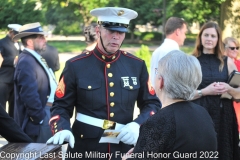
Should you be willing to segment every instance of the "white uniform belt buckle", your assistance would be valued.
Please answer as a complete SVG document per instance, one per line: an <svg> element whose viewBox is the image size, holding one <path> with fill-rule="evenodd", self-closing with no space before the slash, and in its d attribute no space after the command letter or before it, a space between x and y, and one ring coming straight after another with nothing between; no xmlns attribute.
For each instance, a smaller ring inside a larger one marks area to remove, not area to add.
<svg viewBox="0 0 240 160"><path fill-rule="evenodd" d="M105 120L105 118L103 124L102 129L115 129L116 123L116 122L108 120Z"/></svg>

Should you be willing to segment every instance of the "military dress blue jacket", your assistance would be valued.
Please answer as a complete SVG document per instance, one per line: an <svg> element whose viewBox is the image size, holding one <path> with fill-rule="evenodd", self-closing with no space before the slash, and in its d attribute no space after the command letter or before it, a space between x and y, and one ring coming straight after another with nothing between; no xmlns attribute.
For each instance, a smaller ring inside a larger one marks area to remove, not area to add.
<svg viewBox="0 0 240 160"><path fill-rule="evenodd" d="M6 37L0 40L0 51L4 60L2 63L0 70L0 82L9 83L13 83L14 70L15 70L13 63L14 62L14 58L19 55L20 50L16 50L18 49L14 46L14 43L8 35Z"/></svg>
<svg viewBox="0 0 240 160"><path fill-rule="evenodd" d="M77 112L93 117L112 121L124 124L134 121L141 125L152 115L160 109L161 105L159 100L156 96L154 91L150 83L146 65L144 61L127 52L120 50L110 56L103 53L96 47L93 51L89 52L83 53L67 61L60 80L55 96L55 100L51 109L51 117L50 122L53 134L64 129L71 130L70 123L70 119L73 115L73 110L75 105ZM72 129L73 134L75 137L75 147L71 152L76 152L83 153L86 151L96 151L106 153L118 151L125 153L133 146L123 144L121 141L120 144L111 144L103 143L99 144L99 140L102 135L104 130L102 128L86 124L75 120ZM140 112L139 116L134 120L133 119L134 106L136 101Z"/></svg>

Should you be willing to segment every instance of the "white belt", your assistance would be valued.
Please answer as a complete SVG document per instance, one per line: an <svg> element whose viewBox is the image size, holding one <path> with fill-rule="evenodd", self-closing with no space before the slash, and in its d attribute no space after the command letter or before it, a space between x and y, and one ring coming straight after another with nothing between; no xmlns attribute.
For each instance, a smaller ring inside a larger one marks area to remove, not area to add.
<svg viewBox="0 0 240 160"><path fill-rule="evenodd" d="M125 125L112 121L103 119L101 119L89 116L81 113L77 113L77 115L76 119L81 122L91 125L102 128L103 129L112 129L119 130L125 126Z"/></svg>

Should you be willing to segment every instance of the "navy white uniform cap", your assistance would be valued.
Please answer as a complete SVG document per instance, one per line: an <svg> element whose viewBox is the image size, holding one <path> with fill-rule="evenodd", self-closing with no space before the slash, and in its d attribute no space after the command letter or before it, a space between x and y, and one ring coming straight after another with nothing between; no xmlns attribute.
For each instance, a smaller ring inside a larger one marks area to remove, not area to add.
<svg viewBox="0 0 240 160"><path fill-rule="evenodd" d="M8 24L8 28L9 28L17 32L19 32L20 27L22 27L22 25L16 24Z"/></svg>
<svg viewBox="0 0 240 160"><path fill-rule="evenodd" d="M135 19L138 15L136 11L127 8L113 7L105 7L101 8L97 8L90 11L90 14L97 17L98 19L98 24L99 24L108 29L111 30L122 32L127 32L127 28L129 25L130 20Z"/></svg>

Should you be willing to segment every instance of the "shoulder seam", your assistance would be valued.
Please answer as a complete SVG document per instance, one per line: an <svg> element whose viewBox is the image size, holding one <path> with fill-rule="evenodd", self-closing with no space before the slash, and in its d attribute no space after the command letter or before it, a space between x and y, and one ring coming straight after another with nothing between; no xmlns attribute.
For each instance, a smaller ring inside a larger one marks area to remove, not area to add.
<svg viewBox="0 0 240 160"><path fill-rule="evenodd" d="M87 57L91 55L91 53L87 55L85 54L84 56L80 57L76 57L76 58L71 60L70 62L74 62L82 59ZM79 56L81 56L80 54Z"/></svg>
<svg viewBox="0 0 240 160"><path fill-rule="evenodd" d="M142 62L143 60L139 58L134 55L133 55L128 52L126 53L128 54L124 54L124 51L121 51L121 52L123 55L128 57ZM131 55L133 56L129 56L129 54Z"/></svg>

